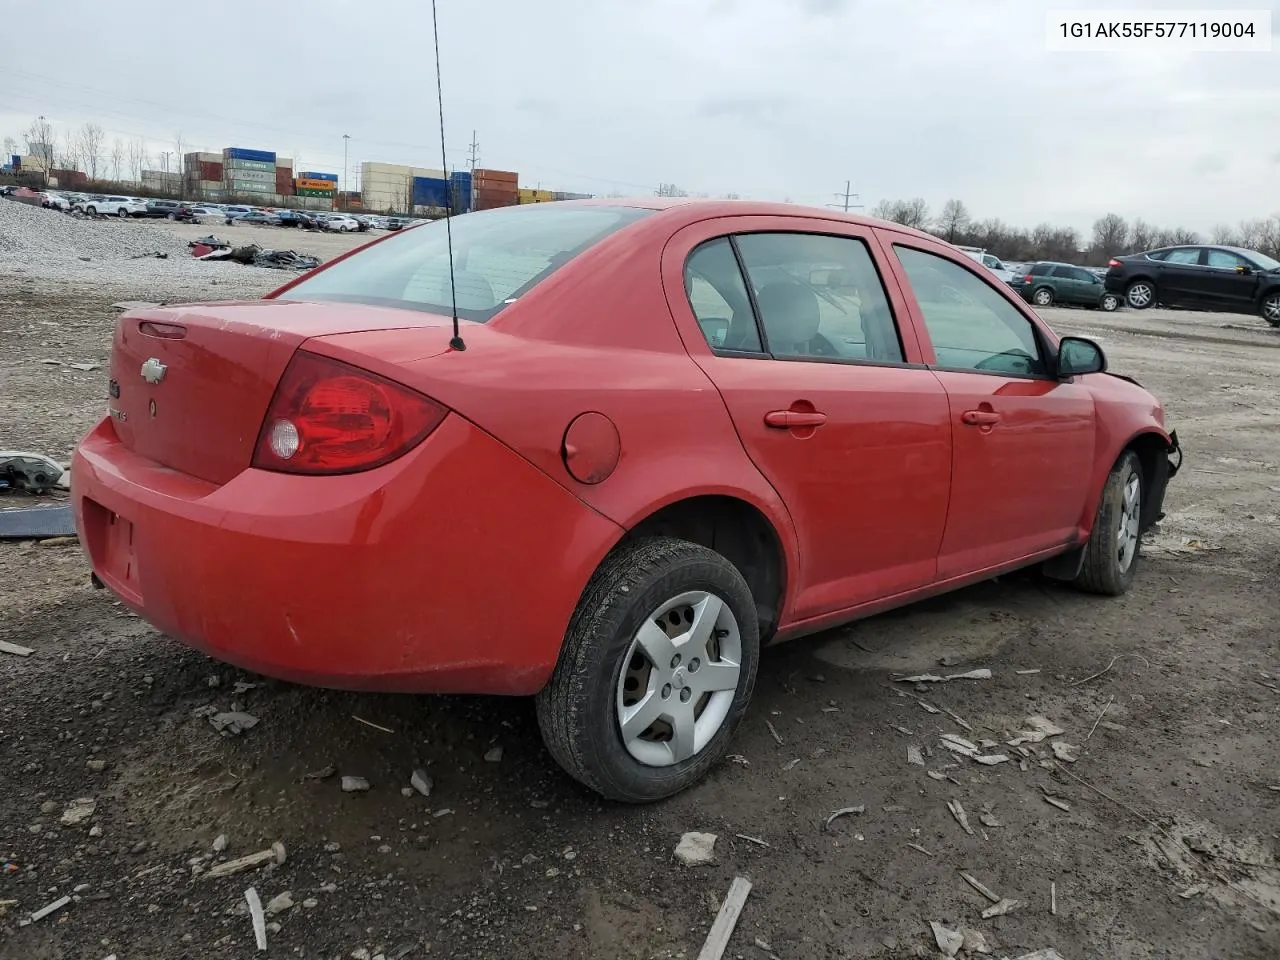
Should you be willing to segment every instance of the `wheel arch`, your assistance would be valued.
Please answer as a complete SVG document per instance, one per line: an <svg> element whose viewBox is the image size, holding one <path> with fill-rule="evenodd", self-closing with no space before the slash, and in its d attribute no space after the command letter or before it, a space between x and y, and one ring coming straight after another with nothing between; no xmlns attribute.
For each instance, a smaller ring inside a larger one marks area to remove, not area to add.
<svg viewBox="0 0 1280 960"><path fill-rule="evenodd" d="M1131 434L1125 442L1116 448L1111 456L1102 458L1098 476L1092 487L1082 521L1082 529L1087 533L1091 532L1096 516L1099 503L1109 475L1121 458L1128 452L1134 452L1139 460L1143 474L1143 504L1142 527L1143 533L1159 519L1160 504L1163 498L1164 487L1169 477L1167 459L1162 459L1170 448L1171 438L1169 434L1151 424ZM1159 498L1149 495L1159 486Z"/></svg>
<svg viewBox="0 0 1280 960"><path fill-rule="evenodd" d="M681 495L657 506L630 526L610 552L620 544L640 537L657 535L678 537L713 549L734 564L748 584L756 604L762 644L772 636L781 621L788 584L794 582L793 553L765 507L735 493L703 492Z"/></svg>

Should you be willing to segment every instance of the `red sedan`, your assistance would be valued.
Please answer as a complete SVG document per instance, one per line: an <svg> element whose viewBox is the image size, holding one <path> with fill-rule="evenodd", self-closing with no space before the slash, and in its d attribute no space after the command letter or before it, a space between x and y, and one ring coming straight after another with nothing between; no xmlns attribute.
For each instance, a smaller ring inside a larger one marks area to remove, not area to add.
<svg viewBox="0 0 1280 960"><path fill-rule="evenodd" d="M667 796L698 780L724 751L751 698L762 643L797 637L1032 564L1095 593L1121 594L1133 583L1143 531L1159 518L1166 485L1181 459L1159 402L1130 379L1107 374L1102 349L1086 339L1060 338L985 269L932 236L878 221L779 204L612 201L529 205L470 214L442 222L387 236L254 302L202 303L126 312L115 330L107 416L82 440L73 462L75 518L96 577L157 628L219 659L286 680L344 688L537 695L537 713L549 750L572 776L608 797L637 803ZM462 342L451 342L455 296Z"/></svg>

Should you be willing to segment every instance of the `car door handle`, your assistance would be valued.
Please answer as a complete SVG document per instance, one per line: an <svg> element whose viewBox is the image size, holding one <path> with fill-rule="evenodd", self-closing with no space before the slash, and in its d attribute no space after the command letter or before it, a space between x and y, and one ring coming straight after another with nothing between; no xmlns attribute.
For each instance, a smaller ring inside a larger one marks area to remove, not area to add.
<svg viewBox="0 0 1280 960"><path fill-rule="evenodd" d="M962 413L962 422L967 425L984 426L990 426L998 423L1001 419L1001 415L997 412L985 410L969 410Z"/></svg>
<svg viewBox="0 0 1280 960"><path fill-rule="evenodd" d="M821 426L827 421L827 417L824 413L787 410L779 410L766 413L764 417L765 426L782 429L790 429Z"/></svg>

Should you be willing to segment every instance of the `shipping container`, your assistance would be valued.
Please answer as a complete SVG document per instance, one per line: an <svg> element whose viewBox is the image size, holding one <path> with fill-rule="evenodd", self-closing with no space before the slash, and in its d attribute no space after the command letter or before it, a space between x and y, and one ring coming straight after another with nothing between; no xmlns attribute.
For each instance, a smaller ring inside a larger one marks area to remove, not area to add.
<svg viewBox="0 0 1280 960"><path fill-rule="evenodd" d="M274 190L274 182L269 182L238 180L228 180L223 182L226 190L233 193L271 194Z"/></svg>
<svg viewBox="0 0 1280 960"><path fill-rule="evenodd" d="M299 177L295 179L295 186L300 189L308 189L332 192L336 190L336 185L333 181L303 177Z"/></svg>
<svg viewBox="0 0 1280 960"><path fill-rule="evenodd" d="M199 179L207 181L216 180L222 180L224 173L224 168L221 162L208 161L200 160L198 169Z"/></svg>
<svg viewBox="0 0 1280 960"><path fill-rule="evenodd" d="M299 172L296 176L297 179L322 180L332 182L336 184L339 180L338 174L334 174L313 172Z"/></svg>
<svg viewBox="0 0 1280 960"><path fill-rule="evenodd" d="M276 169L275 164L261 161L232 158L226 161L224 165L224 169L243 171L272 172Z"/></svg>
<svg viewBox="0 0 1280 960"><path fill-rule="evenodd" d="M276 177L275 171L231 169L225 169L224 174L224 181L238 181L274 184Z"/></svg>
<svg viewBox="0 0 1280 960"><path fill-rule="evenodd" d="M276 154L271 151L265 151L242 148L225 148L223 154L224 160L245 160L262 162L274 165L276 160Z"/></svg>
<svg viewBox="0 0 1280 960"><path fill-rule="evenodd" d="M296 196L300 197L321 198L328 198L331 202L335 194L334 190L320 190L312 188L302 187L296 188Z"/></svg>
<svg viewBox="0 0 1280 960"><path fill-rule="evenodd" d="M294 162L292 158L287 158L277 157L275 163L276 169L283 168L291 171L294 165Z"/></svg>
<svg viewBox="0 0 1280 960"><path fill-rule="evenodd" d="M447 180L439 178L415 177L412 182L412 206L419 207L446 208L449 204L449 184Z"/></svg>
<svg viewBox="0 0 1280 960"><path fill-rule="evenodd" d="M518 182L518 175L516 172L477 168L474 172L475 179L495 183L508 183L514 187Z"/></svg>
<svg viewBox="0 0 1280 960"><path fill-rule="evenodd" d="M450 174L450 190L451 212L456 214L468 212L472 208L473 200L473 179L471 173L464 171L455 171Z"/></svg>
<svg viewBox="0 0 1280 960"><path fill-rule="evenodd" d="M283 181L277 181L276 188L276 192L282 196L291 197L296 194L296 189L291 181L285 180Z"/></svg>

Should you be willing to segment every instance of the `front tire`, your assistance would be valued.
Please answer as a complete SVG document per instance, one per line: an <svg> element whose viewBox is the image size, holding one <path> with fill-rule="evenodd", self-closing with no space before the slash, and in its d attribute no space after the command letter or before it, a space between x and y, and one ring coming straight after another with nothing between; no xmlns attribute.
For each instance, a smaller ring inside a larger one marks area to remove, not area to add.
<svg viewBox="0 0 1280 960"><path fill-rule="evenodd" d="M1113 294L1105 294L1101 299L1099 303L1099 308L1105 312L1113 312L1119 307L1120 303L1119 298Z"/></svg>
<svg viewBox="0 0 1280 960"><path fill-rule="evenodd" d="M1034 292L1032 300L1036 306L1045 307L1050 306L1053 302L1054 298L1053 291L1047 287L1043 287L1038 289Z"/></svg>
<svg viewBox="0 0 1280 960"><path fill-rule="evenodd" d="M1126 451L1113 467L1106 481L1090 537L1086 545L1082 568L1075 582L1087 592L1118 597L1128 591L1135 577L1140 557L1142 527L1141 522L1144 490L1141 464L1134 451Z"/></svg>
<svg viewBox="0 0 1280 960"><path fill-rule="evenodd" d="M118 208L117 214L120 219L127 219L129 216L129 211L125 208Z"/></svg>
<svg viewBox="0 0 1280 960"><path fill-rule="evenodd" d="M759 630L756 606L743 576L726 558L708 548L675 538L654 537L625 542L606 558L588 583L571 621L553 677L536 698L538 722L549 753L572 777L608 799L643 804L674 795L701 779L725 751L748 706L754 686L759 656Z"/></svg>
<svg viewBox="0 0 1280 960"><path fill-rule="evenodd" d="M1126 290L1126 302L1129 307L1139 310L1143 310L1155 305L1156 301L1156 291L1153 283L1144 279L1132 282Z"/></svg>
<svg viewBox="0 0 1280 960"><path fill-rule="evenodd" d="M1260 314L1271 327L1280 328L1280 291L1273 291L1264 297L1260 306Z"/></svg>

